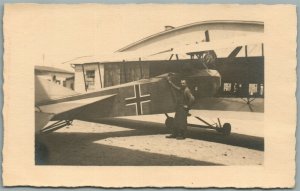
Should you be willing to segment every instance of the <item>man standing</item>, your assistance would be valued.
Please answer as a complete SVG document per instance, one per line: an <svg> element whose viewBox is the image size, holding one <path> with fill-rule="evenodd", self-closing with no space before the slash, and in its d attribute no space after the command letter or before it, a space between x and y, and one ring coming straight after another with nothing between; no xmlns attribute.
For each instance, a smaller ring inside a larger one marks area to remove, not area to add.
<svg viewBox="0 0 300 191"><path fill-rule="evenodd" d="M176 90L177 92L177 100L175 112L174 124L172 128L172 134L166 137L167 138L175 138L179 140L181 140L185 139L185 134L187 127L187 117L189 113L189 110L195 100L195 99L187 85L187 81L183 78L180 83L180 87L176 86L171 80L171 76L168 76L167 79L172 88Z"/></svg>

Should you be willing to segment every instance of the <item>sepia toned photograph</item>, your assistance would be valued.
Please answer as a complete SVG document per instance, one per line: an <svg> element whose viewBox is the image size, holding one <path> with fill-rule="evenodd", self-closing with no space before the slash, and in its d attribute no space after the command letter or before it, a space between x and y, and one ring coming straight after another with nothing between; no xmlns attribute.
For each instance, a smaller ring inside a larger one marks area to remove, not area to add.
<svg viewBox="0 0 300 191"><path fill-rule="evenodd" d="M219 20L201 21L178 26L171 26L162 20L160 32L145 37L108 54L85 56L79 54L67 61L61 63L65 68L53 67L53 63L47 63L47 54L40 55L45 65L35 65L35 146L36 165L144 165L163 165L167 166L180 165L262 165L264 149L263 123L264 111L264 45L263 41L264 25L263 21L229 20ZM100 29L95 35L102 35ZM102 19L93 21L99 23ZM119 28L113 24L112 28ZM100 42L97 46L103 46Z"/></svg>
<svg viewBox="0 0 300 191"><path fill-rule="evenodd" d="M267 6L263 5L164 5L160 4L122 5L87 4L62 5L48 4L6 4L4 12L4 36L5 40L4 71L5 81L4 88L6 97L4 111L5 126L4 143L4 181L6 185L130 187L181 187L192 188L209 187L270 188L274 186L290 187L294 184L295 163L294 159L295 129L295 92L296 76L293 72L296 66L295 46L296 30L295 7L286 5ZM180 172L188 176L182 180ZM27 178L26 171L33 172ZM213 176L217 181L207 180ZM24 152L22 161L19 154ZM282 30L277 30L276 26L281 26ZM286 20L273 19L279 17Z"/></svg>

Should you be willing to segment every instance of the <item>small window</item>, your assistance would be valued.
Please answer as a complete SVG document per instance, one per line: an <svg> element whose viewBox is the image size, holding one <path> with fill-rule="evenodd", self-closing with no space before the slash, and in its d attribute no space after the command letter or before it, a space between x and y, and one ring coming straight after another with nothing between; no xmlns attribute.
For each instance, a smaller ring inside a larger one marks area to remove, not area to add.
<svg viewBox="0 0 300 191"><path fill-rule="evenodd" d="M249 94L250 96L255 95L257 94L258 90L257 84L249 84Z"/></svg>
<svg viewBox="0 0 300 191"><path fill-rule="evenodd" d="M259 93L262 97L264 94L264 84L260 84L260 91Z"/></svg>
<svg viewBox="0 0 300 191"><path fill-rule="evenodd" d="M224 90L223 88L224 92L230 92L231 90L231 83L224 83Z"/></svg>
<svg viewBox="0 0 300 191"><path fill-rule="evenodd" d="M238 92L238 88L239 88L237 83L234 83L233 87L233 91L234 93Z"/></svg>
<svg viewBox="0 0 300 191"><path fill-rule="evenodd" d="M86 83L87 89L94 89L95 83L95 70L87 70L86 73Z"/></svg>

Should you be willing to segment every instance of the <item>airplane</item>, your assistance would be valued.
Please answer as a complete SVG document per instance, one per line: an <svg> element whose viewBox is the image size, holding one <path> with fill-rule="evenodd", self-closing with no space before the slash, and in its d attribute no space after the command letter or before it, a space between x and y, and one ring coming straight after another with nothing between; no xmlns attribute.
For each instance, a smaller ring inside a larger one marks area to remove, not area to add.
<svg viewBox="0 0 300 191"><path fill-rule="evenodd" d="M153 78L144 79L120 85L104 88L99 91L89 93L79 94L46 80L41 78L35 77L35 81L36 89L35 94L36 98L35 109L35 118L36 134L51 132L59 129L63 127L71 125L73 120L96 121L102 118L124 116L160 114L163 113L167 116L165 123L166 127L170 129L173 125L174 119L167 114L175 111L176 101L176 92L173 91L166 79L167 75L171 75L175 82L183 78L178 74L164 74ZM206 69L204 70L196 70L191 75L183 77L189 81L195 82L204 89L206 96L210 97L216 94L221 84L221 75L215 70ZM206 125L200 125L190 124L190 126L198 127L217 130L225 135L230 135L231 127L230 123L221 124L220 120L215 124L211 124L197 116L197 118ZM58 121L44 128L44 126L51 120ZM57 93L60 94L59 98L57 98Z"/></svg>
<svg viewBox="0 0 300 191"><path fill-rule="evenodd" d="M247 40L247 38L236 40L225 40L221 43L209 43L209 34L207 34L207 40L201 44L180 48L159 51L153 54L148 55L148 57L159 54L170 54L170 59L175 55L180 55L184 54L189 55L192 59L196 56L203 67L193 65L187 70L177 73L166 73L151 77L147 79L143 79L114 86L102 88L101 90L88 93L77 93L35 76L35 129L36 134L52 132L61 128L71 125L73 120L96 121L101 118L125 116L160 114L164 113L166 116L165 124L167 128L171 129L175 120L167 114L175 111L176 101L176 94L168 84L166 79L167 75L172 75L175 81L185 78L191 86L196 87L201 93L201 97L215 97L221 86L221 75L217 70L211 67L216 60L216 56L214 50L218 48L223 48L227 46L235 47L233 51L228 55L227 59L230 60L235 57L244 45L251 43L261 43L262 39L258 37ZM228 136L231 132L231 123L226 123L222 124L219 118L217 123L211 124L198 116L194 116L204 124L187 124L190 126L216 130L216 131ZM46 126L49 121L58 121L48 126Z"/></svg>

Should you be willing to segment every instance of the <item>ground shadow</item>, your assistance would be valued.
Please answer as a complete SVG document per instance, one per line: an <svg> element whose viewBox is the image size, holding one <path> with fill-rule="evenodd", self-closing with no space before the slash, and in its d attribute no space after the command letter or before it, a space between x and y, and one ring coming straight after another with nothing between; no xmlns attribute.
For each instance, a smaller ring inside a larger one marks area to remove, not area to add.
<svg viewBox="0 0 300 191"><path fill-rule="evenodd" d="M147 151L143 151L135 150L95 143L95 141L102 140L107 138L120 137L140 136L162 134L167 134L168 132L163 123L149 122L126 119L118 119L114 118L101 120L102 123L123 127L131 129L122 131L97 133L79 133L73 132L69 133L55 132L49 134L39 135L37 139L36 150L36 165L43 165L111 165L155 165L170 166L174 165L178 166L183 165L219 165L217 164L169 155L158 154ZM263 138L233 133L229 136L225 136L214 131L195 128L189 128L189 130L186 137L193 139L219 143L243 147L251 149L263 151L264 149L264 142ZM134 158L136 160L130 160L130 158Z"/></svg>
<svg viewBox="0 0 300 191"><path fill-rule="evenodd" d="M94 166L188 166L192 165L194 166L203 165L208 166L217 164L204 161L200 161L187 158L179 157L172 155L166 155L154 153L147 151L143 151L135 150L113 146L103 145L104 144L91 143L88 145L82 145L82 142L78 141L77 144L66 145L58 151L55 149L48 149L48 155L47 162L37 162L36 165L59 165Z"/></svg>
<svg viewBox="0 0 300 191"><path fill-rule="evenodd" d="M192 127L188 127L188 130L186 136L188 138L207 141L212 142L220 143L229 145L243 147L260 151L264 151L264 138L262 137L246 135L236 133L232 133L228 136L226 136L213 130L204 129L200 128ZM152 132L152 134L159 133L168 133L170 132L163 123L151 122L134 120L130 119L111 118L109 119L104 119L97 121L93 121L95 122L107 124L114 125L126 128L138 130L144 130L148 132Z"/></svg>
<svg viewBox="0 0 300 191"><path fill-rule="evenodd" d="M218 164L181 157L176 156L153 153L148 149L143 151L96 143L94 141L112 137L136 136L143 135L149 135L149 132L134 130L132 131L124 131L104 133L53 133L39 137L39 148L36 149L36 165L74 165L103 166L101 165L110 166L153 166L176 166L203 165L207 166L212 165L221 165Z"/></svg>

